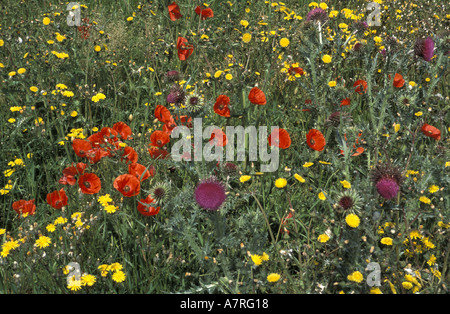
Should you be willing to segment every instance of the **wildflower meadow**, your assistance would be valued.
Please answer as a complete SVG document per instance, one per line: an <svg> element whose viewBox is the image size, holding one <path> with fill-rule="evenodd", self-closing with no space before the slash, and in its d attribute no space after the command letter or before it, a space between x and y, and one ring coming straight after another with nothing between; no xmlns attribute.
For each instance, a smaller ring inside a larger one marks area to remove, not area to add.
<svg viewBox="0 0 450 314"><path fill-rule="evenodd" d="M450 58L450 14L448 1L433 0L267 1L242 0L108 1L1 0L0 17L0 293L5 294L444 294L450 293L450 136L449 66Z"/></svg>

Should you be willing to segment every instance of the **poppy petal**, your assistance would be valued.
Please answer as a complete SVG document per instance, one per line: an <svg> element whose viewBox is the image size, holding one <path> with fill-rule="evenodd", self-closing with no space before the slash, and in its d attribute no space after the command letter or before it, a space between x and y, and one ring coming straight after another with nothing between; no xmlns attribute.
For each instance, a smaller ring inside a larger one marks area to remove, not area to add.
<svg viewBox="0 0 450 314"><path fill-rule="evenodd" d="M160 207L152 206L150 205L154 204L156 205L155 199L152 198L150 194L146 197L148 198L142 199L138 202L137 209L143 216L151 216L155 215L159 213Z"/></svg>
<svg viewBox="0 0 450 314"><path fill-rule="evenodd" d="M48 194L46 199L48 204L54 208L55 209L60 209L68 204L68 199L64 189L61 188L58 192L58 190L52 192Z"/></svg>
<svg viewBox="0 0 450 314"><path fill-rule="evenodd" d="M426 136L433 138L436 140L440 140L441 138L441 131L435 127L428 124L424 124L421 129L422 133Z"/></svg>
<svg viewBox="0 0 450 314"><path fill-rule="evenodd" d="M197 6L195 9L196 14L197 14L202 18L200 19L205 20L207 18L209 18L214 17L214 13L212 9L210 8L202 8L201 6Z"/></svg>
<svg viewBox="0 0 450 314"><path fill-rule="evenodd" d="M157 130L153 132L150 137L151 145L154 146L160 147L160 148L166 145L166 144L170 142L170 136L165 132L163 131Z"/></svg>
<svg viewBox="0 0 450 314"><path fill-rule="evenodd" d="M96 174L92 173L88 173L81 175L78 179L78 184L80 188L82 193L87 194L95 194L99 192L101 188L101 181L99 177Z"/></svg>
<svg viewBox="0 0 450 314"><path fill-rule="evenodd" d="M120 192L123 196L130 197L137 195L140 193L140 183L139 179L135 176L130 174L122 174L115 179L113 185L116 190Z"/></svg>
<svg viewBox="0 0 450 314"><path fill-rule="evenodd" d="M314 150L318 151L322 151L326 145L326 141L324 136L320 131L315 129L311 129L308 133L306 137L307 137L307 145Z"/></svg>
<svg viewBox="0 0 450 314"><path fill-rule="evenodd" d="M169 5L168 6L169 16L172 21L174 21L182 17L181 12L180 14L180 9L176 2L174 2Z"/></svg>
<svg viewBox="0 0 450 314"><path fill-rule="evenodd" d="M228 106L230 102L230 98L228 96L224 95L219 95L217 98L213 108L215 113L219 114L221 116L226 117L230 117L230 110Z"/></svg>
<svg viewBox="0 0 450 314"><path fill-rule="evenodd" d="M398 73L396 73L394 79L393 83L394 87L399 88L403 87L405 83L405 80L404 80L402 75Z"/></svg>
<svg viewBox="0 0 450 314"><path fill-rule="evenodd" d="M264 92L257 87L253 87L250 92L248 96L249 101L254 104L260 105L264 105L267 103L266 98Z"/></svg>
<svg viewBox="0 0 450 314"><path fill-rule="evenodd" d="M290 147L291 143L291 139L289 133L284 129L279 128L272 131L268 138L269 146L275 146L280 148L283 149Z"/></svg>

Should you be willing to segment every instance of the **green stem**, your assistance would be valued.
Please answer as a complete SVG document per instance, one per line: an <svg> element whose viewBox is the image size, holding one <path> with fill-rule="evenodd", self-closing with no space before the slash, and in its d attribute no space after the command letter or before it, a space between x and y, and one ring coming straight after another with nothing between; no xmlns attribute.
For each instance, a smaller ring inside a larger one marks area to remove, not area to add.
<svg viewBox="0 0 450 314"><path fill-rule="evenodd" d="M224 221L220 212L218 210L212 212L210 217L213 222L217 239L218 240L222 239L225 235L225 226Z"/></svg>
<svg viewBox="0 0 450 314"><path fill-rule="evenodd" d="M245 87L243 85L242 89L241 98L243 110L242 121L242 125L245 129L246 125L246 124L250 117L249 118L250 113L247 107L247 105ZM243 161L243 168L244 172L246 171L247 163L247 157L245 157ZM245 145L247 145L248 141L248 134L245 134ZM244 147L244 151L246 148L247 147Z"/></svg>
<svg viewBox="0 0 450 314"><path fill-rule="evenodd" d="M383 125L384 118L386 109L387 101L387 97L384 97L383 103L382 106L380 113L380 117L379 120L376 134L380 134L379 133Z"/></svg>
<svg viewBox="0 0 450 314"><path fill-rule="evenodd" d="M316 91L317 83L317 75L315 65L315 59L314 61L315 56L311 56L311 59L309 60L311 69L311 71L313 82L312 91L313 89L313 103L316 104L317 102L316 95L317 95Z"/></svg>
<svg viewBox="0 0 450 314"><path fill-rule="evenodd" d="M376 119L373 108L372 86L372 74L375 70L376 67L378 54L375 57L371 68L367 75L367 88L368 104L370 116L373 128L374 127L376 126Z"/></svg>
<svg viewBox="0 0 450 314"><path fill-rule="evenodd" d="M275 244L276 243L275 238L271 229L269 221L265 212L264 209L254 193L252 191L252 195L256 201L263 215L267 225L271 238L273 244Z"/></svg>

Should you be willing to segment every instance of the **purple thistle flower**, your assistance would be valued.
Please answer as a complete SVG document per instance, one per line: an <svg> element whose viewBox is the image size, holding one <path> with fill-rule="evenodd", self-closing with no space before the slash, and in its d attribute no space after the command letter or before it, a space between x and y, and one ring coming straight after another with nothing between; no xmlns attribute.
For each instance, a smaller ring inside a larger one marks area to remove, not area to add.
<svg viewBox="0 0 450 314"><path fill-rule="evenodd" d="M387 199L391 199L397 196L401 185L403 181L402 175L399 169L388 164L381 165L377 165L373 170L371 174L371 179L375 184L377 191L383 198Z"/></svg>
<svg viewBox="0 0 450 314"><path fill-rule="evenodd" d="M173 93L169 93L167 97L167 102L170 103L177 103L178 97L178 96L176 92L171 92Z"/></svg>
<svg viewBox="0 0 450 314"><path fill-rule="evenodd" d="M356 21L358 22L354 22L351 26L353 29L360 33L364 33L368 28L369 27L367 23L368 22L362 21Z"/></svg>
<svg viewBox="0 0 450 314"><path fill-rule="evenodd" d="M166 75L166 77L169 81L170 82L174 82L179 80L180 79L180 75L178 71L174 70L173 70L166 72L165 77Z"/></svg>
<svg viewBox="0 0 450 314"><path fill-rule="evenodd" d="M362 43L358 42L354 45L353 50L354 51L360 51L362 47Z"/></svg>
<svg viewBox="0 0 450 314"><path fill-rule="evenodd" d="M215 178L216 177L211 177L200 182L197 186L194 193L195 199L198 205L203 208L210 211L217 211L224 202L226 198L225 188L222 182Z"/></svg>
<svg viewBox="0 0 450 314"><path fill-rule="evenodd" d="M168 95L166 99L168 103L171 103L179 105L180 104L184 103L185 99L185 92L176 84L174 84L171 89L171 91Z"/></svg>
<svg viewBox="0 0 450 314"><path fill-rule="evenodd" d="M423 56L424 60L429 62L433 56L434 54L434 42L432 38L430 37L426 38L423 45L424 46L423 51Z"/></svg>
<svg viewBox="0 0 450 314"><path fill-rule="evenodd" d="M377 182L376 187L376 188L378 192L383 198L387 199L391 199L397 196L397 194L399 190L399 186L395 180L393 179L388 178L384 178Z"/></svg>
<svg viewBox="0 0 450 314"><path fill-rule="evenodd" d="M318 21L322 23L323 23L328 20L328 15L326 11L320 8L316 8L312 10L307 14L307 21Z"/></svg>
<svg viewBox="0 0 450 314"><path fill-rule="evenodd" d="M430 62L432 57L434 56L434 42L432 38L431 37L427 37L426 39L421 38L417 39L414 47L414 51L417 56L422 57L425 61Z"/></svg>

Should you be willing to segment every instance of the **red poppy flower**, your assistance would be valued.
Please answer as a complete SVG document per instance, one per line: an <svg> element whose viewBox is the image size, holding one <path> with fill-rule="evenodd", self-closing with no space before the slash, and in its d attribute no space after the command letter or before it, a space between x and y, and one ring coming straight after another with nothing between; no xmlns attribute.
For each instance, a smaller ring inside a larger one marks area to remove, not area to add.
<svg viewBox="0 0 450 314"><path fill-rule="evenodd" d="M284 129L278 128L274 130L273 130L269 136L268 138L269 146L275 146L280 148L283 149L290 147L291 143L291 139L289 133Z"/></svg>
<svg viewBox="0 0 450 314"><path fill-rule="evenodd" d="M353 87L356 87L355 92L359 93L357 94L362 94L366 92L368 86L366 81L362 80L358 80L354 83Z"/></svg>
<svg viewBox="0 0 450 314"><path fill-rule="evenodd" d="M114 155L119 148L119 133L116 129L109 127L103 127L100 131L93 134L86 139L91 143L93 148L87 156L92 164L96 163L104 157ZM118 124L115 128L120 128Z"/></svg>
<svg viewBox="0 0 450 314"><path fill-rule="evenodd" d="M152 198L150 194L146 197L148 198L142 199L138 202L137 209L142 215L147 216L151 216L155 215L159 213L160 207L156 207L156 205L155 199ZM151 206L153 203L155 206Z"/></svg>
<svg viewBox="0 0 450 314"><path fill-rule="evenodd" d="M218 129L214 129L209 140L210 142L213 141L216 146L219 146L224 147L227 143L227 137L225 133L219 128Z"/></svg>
<svg viewBox="0 0 450 314"><path fill-rule="evenodd" d="M253 87L255 88L252 88L248 96L248 100L249 99L251 103L259 105L264 105L268 102L266 102L266 98L264 92L257 87Z"/></svg>
<svg viewBox="0 0 450 314"><path fill-rule="evenodd" d="M356 146L356 144L359 144L359 140L362 135L362 132L359 132L356 139L355 144L353 144L353 147L350 151L351 152L353 152L353 149L357 148L356 149L356 152L351 155L352 156L358 156L364 152L366 150L362 147L361 147L356 148ZM344 132L344 137L345 141L347 141L347 137L345 133ZM344 155L344 150L340 150L340 154Z"/></svg>
<svg viewBox="0 0 450 314"><path fill-rule="evenodd" d="M62 171L64 175L70 175L75 176L81 174L83 174L84 170L87 168L87 164L80 162L74 166L72 162L72 166L68 167L67 167Z"/></svg>
<svg viewBox="0 0 450 314"><path fill-rule="evenodd" d="M295 76L297 74L303 75L304 74L304 70L300 67L294 67L290 66L290 68L288 70L289 75Z"/></svg>
<svg viewBox="0 0 450 314"><path fill-rule="evenodd" d="M177 125L173 117L171 116L169 120L164 124L162 129L163 131L164 132L169 135L171 134L173 130Z"/></svg>
<svg viewBox="0 0 450 314"><path fill-rule="evenodd" d="M173 22L174 21L182 17L179 7L176 2L171 3L173 4L168 5L168 9L170 18Z"/></svg>
<svg viewBox="0 0 450 314"><path fill-rule="evenodd" d="M80 139L74 139L72 142L72 148L73 148L75 153L77 156L82 158L87 157L87 152L89 152L92 148L92 146L90 142L86 140Z"/></svg>
<svg viewBox="0 0 450 314"><path fill-rule="evenodd" d="M58 182L59 183L64 185L68 185L67 184L74 186L76 182L76 178L74 176L68 175L69 176L64 176L59 179Z"/></svg>
<svg viewBox="0 0 450 314"><path fill-rule="evenodd" d="M78 178L78 184L80 188L82 193L87 194L95 194L99 192L101 188L101 181L99 177L96 174L92 173L85 173Z"/></svg>
<svg viewBox="0 0 450 314"><path fill-rule="evenodd" d="M105 143L114 144L118 139L118 132L114 129L110 127L103 127L100 131L93 134L86 139L91 143L93 147L104 147Z"/></svg>
<svg viewBox="0 0 450 314"><path fill-rule="evenodd" d="M118 122L113 125L113 130L115 130L118 134L121 140L124 140L131 139L132 130L131 129L126 123L122 122Z"/></svg>
<svg viewBox="0 0 450 314"><path fill-rule="evenodd" d="M47 194L46 201L47 199L47 203L55 209L60 209L68 204L68 198L63 188L62 190L62 187L59 191L57 190Z"/></svg>
<svg viewBox="0 0 450 314"><path fill-rule="evenodd" d="M350 105L351 101L350 102L350 98L346 98L342 100L340 104L341 107L344 106Z"/></svg>
<svg viewBox="0 0 450 314"><path fill-rule="evenodd" d="M351 155L353 156L357 156L363 153L365 150L363 147L358 147L357 149L356 147L356 152Z"/></svg>
<svg viewBox="0 0 450 314"><path fill-rule="evenodd" d="M193 45L189 45L187 39L183 37L178 37L177 43L177 47L179 60L183 61L187 60L194 50Z"/></svg>
<svg viewBox="0 0 450 314"><path fill-rule="evenodd" d="M122 174L115 179L113 185L116 190L120 192L123 196L130 197L134 196L140 193L140 183L139 179L135 176L130 174Z"/></svg>
<svg viewBox="0 0 450 314"><path fill-rule="evenodd" d="M13 203L12 206L13 210L14 210L20 215L28 214L30 215L34 215L36 209L36 205L34 203L35 200L33 199L31 200L20 200Z"/></svg>
<svg viewBox="0 0 450 314"><path fill-rule="evenodd" d="M181 125L188 126L186 127L191 128L193 127L192 122L192 117L185 115L184 116L180 116L179 118ZM177 118L178 120L178 117Z"/></svg>
<svg viewBox="0 0 450 314"><path fill-rule="evenodd" d="M86 156L91 164L94 164L98 162L103 158L111 155L112 154L108 151L102 148L94 148L92 149L86 153Z"/></svg>
<svg viewBox="0 0 450 314"><path fill-rule="evenodd" d="M366 150L362 147L357 147L359 148L356 148L356 152L351 155L352 156L358 156L364 152ZM340 150L341 155L344 155L344 150ZM356 146L354 144L354 149ZM352 149L350 152L351 152L354 150Z"/></svg>
<svg viewBox="0 0 450 314"><path fill-rule="evenodd" d="M228 106L230 103L230 99L228 96L224 95L219 95L216 100L215 104L214 105L214 112L224 117L230 117L230 110Z"/></svg>
<svg viewBox="0 0 450 314"><path fill-rule="evenodd" d="M168 134L166 132L158 130L157 130L153 132L150 137L151 142L151 146L163 147L165 145L170 142L170 138Z"/></svg>
<svg viewBox="0 0 450 314"><path fill-rule="evenodd" d="M155 169L153 165L150 165L148 168L141 164L137 163L132 163L128 165L128 173L135 176L139 179L141 180L141 182L147 179L151 176L154 176L155 173Z"/></svg>
<svg viewBox="0 0 450 314"><path fill-rule="evenodd" d="M152 159L165 159L169 156L169 152L168 151L164 149L160 149L156 147L152 147L148 149L150 155Z"/></svg>
<svg viewBox="0 0 450 314"><path fill-rule="evenodd" d="M423 133L423 134L436 140L440 140L441 138L441 131L435 127L428 124L424 124L421 129L421 130Z"/></svg>
<svg viewBox="0 0 450 314"><path fill-rule="evenodd" d="M325 138L323 134L318 130L314 129L311 129L308 133L306 137L308 146L314 150L318 151L322 151L324 148L326 144Z"/></svg>
<svg viewBox="0 0 450 314"><path fill-rule="evenodd" d="M394 87L399 88L403 87L405 83L405 80L404 80L402 75L398 73L396 73L394 79L393 83Z"/></svg>
<svg viewBox="0 0 450 314"><path fill-rule="evenodd" d="M197 6L195 10L196 13L200 16L202 20L204 20L208 18L210 18L214 16L213 10L210 8L202 8L201 6Z"/></svg>
<svg viewBox="0 0 450 314"><path fill-rule="evenodd" d="M91 145L92 146L96 147L100 147L100 144L104 144L103 137L103 136L100 132L96 132L88 137L87 140Z"/></svg>
<svg viewBox="0 0 450 314"><path fill-rule="evenodd" d="M157 105L155 109L155 114L154 112L155 118L157 118L160 122L164 123L168 123L171 120L172 116L170 112L165 106L161 105Z"/></svg>
<svg viewBox="0 0 450 314"><path fill-rule="evenodd" d="M138 160L138 153L130 146L126 146L123 151L123 155L122 156L121 161L126 163L130 162L131 163L136 163Z"/></svg>
<svg viewBox="0 0 450 314"><path fill-rule="evenodd" d="M59 178L59 183L66 185L66 184L73 185L77 182L75 176L78 175L83 174L83 173L87 166L85 163L76 163L76 166L73 166L67 167L62 171L63 175L63 176L60 180Z"/></svg>

